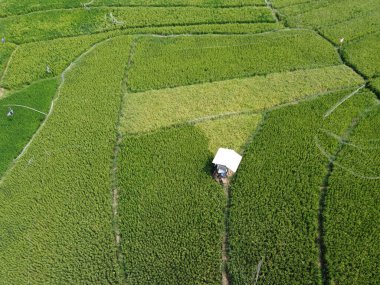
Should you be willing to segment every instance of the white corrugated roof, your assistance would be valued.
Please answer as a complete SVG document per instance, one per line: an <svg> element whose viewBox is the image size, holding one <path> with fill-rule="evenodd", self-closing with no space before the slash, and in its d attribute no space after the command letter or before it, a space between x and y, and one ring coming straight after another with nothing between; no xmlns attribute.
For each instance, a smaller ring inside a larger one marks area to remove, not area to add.
<svg viewBox="0 0 380 285"><path fill-rule="evenodd" d="M242 157L242 156L237 153L233 150L224 148L219 148L212 162L212 163L226 166L228 168L234 172L236 172L237 169L241 161Z"/></svg>

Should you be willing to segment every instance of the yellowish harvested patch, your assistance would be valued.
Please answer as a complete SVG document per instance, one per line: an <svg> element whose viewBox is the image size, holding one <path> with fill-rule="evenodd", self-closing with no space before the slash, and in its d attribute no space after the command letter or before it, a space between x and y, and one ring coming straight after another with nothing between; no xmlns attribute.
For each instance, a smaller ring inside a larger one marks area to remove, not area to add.
<svg viewBox="0 0 380 285"><path fill-rule="evenodd" d="M273 74L242 79L235 79L217 82L137 93L130 93L126 97L121 125L123 130L128 133L144 132L205 117L237 112L252 111L261 111L283 103L289 102L309 96L348 87L353 87L362 84L363 80L348 67L342 65L330 67Z"/></svg>
<svg viewBox="0 0 380 285"><path fill-rule="evenodd" d="M250 138L255 130L260 121L262 117L260 114L245 114L243 115L238 115L222 118L215 120L211 120L199 123L196 126L200 128L204 132L206 136L209 140L209 149L212 153L216 153L217 149L221 147L233 149L241 154L247 142Z"/></svg>

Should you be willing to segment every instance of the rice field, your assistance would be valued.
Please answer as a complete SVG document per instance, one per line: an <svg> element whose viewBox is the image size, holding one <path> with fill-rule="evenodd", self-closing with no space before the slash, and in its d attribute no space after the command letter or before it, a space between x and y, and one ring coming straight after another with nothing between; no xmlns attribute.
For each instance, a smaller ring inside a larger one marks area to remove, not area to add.
<svg viewBox="0 0 380 285"><path fill-rule="evenodd" d="M380 284L379 244L380 138L378 130L380 110L379 52L380 3L376 0L353 1L331 0L311 1L301 0L99 0L87 1L3 0L0 6L0 285L33 284L220 284L224 285L269 284ZM213 179L213 157L220 147L233 149L243 157L237 172L223 185Z"/></svg>

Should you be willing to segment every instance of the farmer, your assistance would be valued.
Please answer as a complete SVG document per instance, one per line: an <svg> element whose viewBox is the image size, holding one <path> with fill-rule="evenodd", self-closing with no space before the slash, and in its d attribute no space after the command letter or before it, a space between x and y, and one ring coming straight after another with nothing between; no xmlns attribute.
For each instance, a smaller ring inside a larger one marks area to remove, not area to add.
<svg viewBox="0 0 380 285"><path fill-rule="evenodd" d="M5 36L4 38L3 36L1 40L4 45L5 42Z"/></svg>
<svg viewBox="0 0 380 285"><path fill-rule="evenodd" d="M9 110L7 114L7 117L12 117L14 114L14 112L12 108L9 108Z"/></svg>

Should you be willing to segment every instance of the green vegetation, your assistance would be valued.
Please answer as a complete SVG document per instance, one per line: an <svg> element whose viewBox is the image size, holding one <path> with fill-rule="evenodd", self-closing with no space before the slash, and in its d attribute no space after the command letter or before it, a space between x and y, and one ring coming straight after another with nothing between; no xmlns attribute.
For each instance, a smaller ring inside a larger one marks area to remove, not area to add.
<svg viewBox="0 0 380 285"><path fill-rule="evenodd" d="M132 91L139 91L184 85L212 81L228 79L236 77L246 77L290 70L320 67L339 64L339 58L332 46L316 34L309 31L280 31L261 35L221 36L198 36L162 38L158 37L143 37L139 40L130 74L129 87Z"/></svg>
<svg viewBox="0 0 380 285"><path fill-rule="evenodd" d="M380 154L379 140L380 105L371 90L380 98L379 54L380 4L378 0L0 0L0 38L5 37L6 43L0 43L0 285L34 284L176 284L218 285L227 275L231 285L262 284L380 284L380 228L379 224ZM219 147L233 148L244 156L237 172L223 188L211 178L213 155ZM11 106L15 116L6 116Z"/></svg>
<svg viewBox="0 0 380 285"><path fill-rule="evenodd" d="M348 21L342 22L334 25L321 28L322 33L327 37L334 42L338 44L340 39L345 38L346 42L372 33L378 32L380 28L380 9L372 11L367 14L360 17L355 18Z"/></svg>
<svg viewBox="0 0 380 285"><path fill-rule="evenodd" d="M44 113L48 113L51 100L56 92L57 84L57 79L51 79L49 80L41 81L26 88L21 91L11 94L0 101L0 150L0 176L2 176L11 162L21 151L36 131L42 121L45 117ZM13 117L8 118L6 117L10 106L15 112ZM33 108L34 110L25 107Z"/></svg>
<svg viewBox="0 0 380 285"><path fill-rule="evenodd" d="M374 89L377 95L380 96L380 78L377 78L372 80L371 79L370 84Z"/></svg>
<svg viewBox="0 0 380 285"><path fill-rule="evenodd" d="M317 97L319 98L293 106L276 110L267 114L264 124L245 153L242 163L231 190L231 207L229 224L230 257L229 270L234 284L250 284L255 279L258 262L263 261L259 277L259 284L315 284L320 282L320 271L318 264L319 249L317 243L318 209L320 190L326 172L327 158L322 155L316 144L316 140L325 128L339 135L345 132L352 122L365 108L374 104L374 95L366 91L356 95L339 107L328 117L323 119L324 113L340 99L351 91ZM326 150L331 151L336 149L338 142L333 139L321 139Z"/></svg>
<svg viewBox="0 0 380 285"><path fill-rule="evenodd" d="M110 166L115 142L115 130L120 102L121 83L129 53L130 38L120 37L99 45L78 61L72 68L65 73L65 80L59 90L60 94L55 104L54 111L42 129L35 137L27 151L0 185L0 229L1 243L0 276L3 284L108 284L116 284L119 278L119 267L116 260L116 249L112 227L111 190Z"/></svg>
<svg viewBox="0 0 380 285"><path fill-rule="evenodd" d="M191 5L200 6L219 6L228 7L233 6L256 5L265 5L264 0L130 0L126 3L129 5L148 5L169 6L173 5L178 6L193 6ZM118 0L105 0L101 1L110 5L124 5Z"/></svg>
<svg viewBox="0 0 380 285"><path fill-rule="evenodd" d="M121 232L123 239L123 251L126 257L127 279L127 284L220 284L221 249L223 222L223 209L225 201L223 191L213 180L210 175L210 163L211 155L207 148L208 141L200 131L189 125L179 128L167 129L140 136L126 136L122 145L119 166L120 194L119 212L121 224Z"/></svg>
<svg viewBox="0 0 380 285"><path fill-rule="evenodd" d="M128 94L124 104L124 116L121 127L127 132L132 133L147 131L204 117L215 116L232 112L261 111L271 107L298 99L342 88L352 87L360 84L364 81L350 69L344 66L335 66L318 69L303 70L242 79L238 79L167 89ZM130 80L134 80L130 72Z"/></svg>
<svg viewBox="0 0 380 285"><path fill-rule="evenodd" d="M331 4L331 0L321 0L317 1L305 1L301 3L295 3L291 5L283 6L282 0L281 5L277 4L273 4L276 6L274 7L280 8L281 14L288 16L295 17L300 14L311 11L321 8L325 7L330 4ZM279 1L273 1L275 3ZM299 2L301 1L296 1Z"/></svg>
<svg viewBox="0 0 380 285"><path fill-rule="evenodd" d="M120 31L120 33L127 34L157 34L162 35L185 34L227 34L252 34L278 30L283 28L283 25L280 23L234 23L230 24L207 24L195 25L177 26L138 28L131 29L125 30Z"/></svg>
<svg viewBox="0 0 380 285"><path fill-rule="evenodd" d="M226 148L234 149L236 151L242 153L249 139L261 120L262 118L261 114L242 114L240 115L236 115L226 116L215 119L210 119L196 123L196 126L202 130L209 141L209 151L214 154L222 146Z"/></svg>
<svg viewBox="0 0 380 285"><path fill-rule="evenodd" d="M286 18L287 23L292 27L303 27L320 28L322 27L340 23L341 22L348 21L355 18L359 18L365 16L369 12L380 8L380 2L377 0L350 0L349 2L345 1L329 1L327 5L316 9L312 9L303 13L294 15ZM313 5L313 1L310 1L311 5ZM305 4L305 9L307 6Z"/></svg>
<svg viewBox="0 0 380 285"><path fill-rule="evenodd" d="M4 76L1 84L7 88L17 88L23 85L32 83L34 81L50 77L54 77L62 73L70 64L74 59L86 50L87 50L95 43L107 37L107 34L100 34L98 35L84 36L72 38L65 38L41 42L31 43L20 46L13 56L8 68L7 72ZM47 66L49 66L51 72L47 73Z"/></svg>
<svg viewBox="0 0 380 285"><path fill-rule="evenodd" d="M271 22L275 21L269 9L265 7L218 8L182 7L162 8L164 7L124 7L122 8L95 8L88 10L83 9L65 10L54 10L43 12L38 12L20 16L12 16L0 19L0 33L6 36L11 42L20 43L86 34L102 32L112 30L142 27L183 25L200 24L233 23L250 23Z"/></svg>
<svg viewBox="0 0 380 285"><path fill-rule="evenodd" d="M288 6L294 6L299 5L305 3L310 3L310 0L273 0L269 1L272 2L274 6L280 8Z"/></svg>
<svg viewBox="0 0 380 285"><path fill-rule="evenodd" d="M67 8L78 7L80 3L76 0L9 0L5 1L0 1L0 17L8 16L14 14L22 14L29 13L34 11L52 9Z"/></svg>
<svg viewBox="0 0 380 285"><path fill-rule="evenodd" d="M380 180L380 158L379 135L378 127L380 123L380 109L378 105L358 122L358 126L350 137L341 141L343 146L334 165L334 170L329 181L329 188L327 194L327 207L325 215L326 225L326 241L328 264L332 283L339 284L378 284L380 280L380 247L379 243L380 237L380 227L378 222L380 218L379 206L380 194L379 190ZM336 137L337 142L342 138Z"/></svg>
<svg viewBox="0 0 380 285"><path fill-rule="evenodd" d="M376 33L363 38L357 41L350 43L346 46L344 46L343 52L344 58L369 78L376 76L380 76L380 55L379 51L380 43L380 33Z"/></svg>
<svg viewBox="0 0 380 285"><path fill-rule="evenodd" d="M5 44L1 44L0 47L0 79L2 78L3 74L9 59L11 55L15 48L15 45L13 44L7 43Z"/></svg>
<svg viewBox="0 0 380 285"><path fill-rule="evenodd" d="M130 0L126 1L114 0L87 1L80 2L76 0L8 0L5 2L0 2L0 18L14 14L23 14L38 11L53 9L65 9L82 7L83 8L91 9L98 6L161 6L165 7L176 6L202 6L207 7L211 6L220 7L229 7L249 5L264 5L264 0Z"/></svg>

